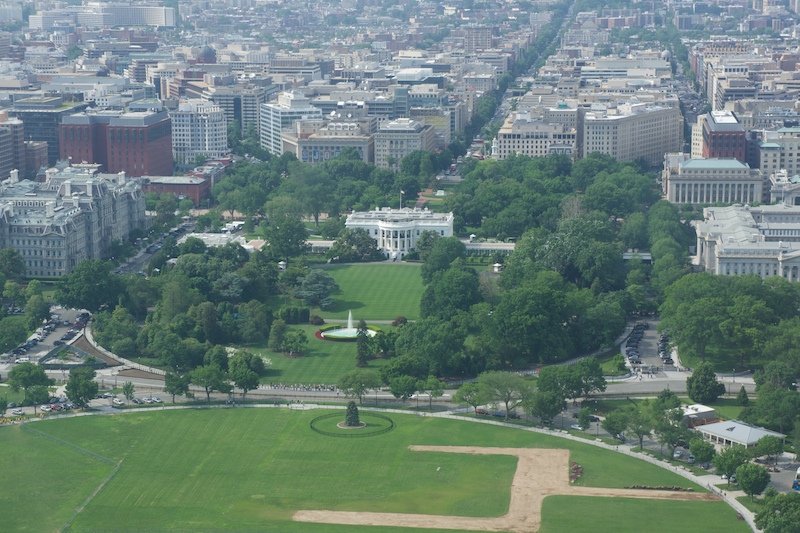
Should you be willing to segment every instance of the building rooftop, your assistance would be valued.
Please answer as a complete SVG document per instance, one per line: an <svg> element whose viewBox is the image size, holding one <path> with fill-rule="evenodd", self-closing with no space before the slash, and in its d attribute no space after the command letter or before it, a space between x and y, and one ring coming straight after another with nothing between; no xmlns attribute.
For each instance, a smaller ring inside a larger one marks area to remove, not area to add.
<svg viewBox="0 0 800 533"><path fill-rule="evenodd" d="M725 170L748 169L749 165L741 162L735 159L725 159L710 158L706 159L690 159L683 162L680 166L684 169L716 169Z"/></svg>
<svg viewBox="0 0 800 533"><path fill-rule="evenodd" d="M698 430L705 434L714 435L721 439L728 440L742 445L749 446L755 445L760 439L766 436L776 436L783 440L786 436L780 433L768 430L764 428L750 425L740 421L735 420L731 420L699 426Z"/></svg>

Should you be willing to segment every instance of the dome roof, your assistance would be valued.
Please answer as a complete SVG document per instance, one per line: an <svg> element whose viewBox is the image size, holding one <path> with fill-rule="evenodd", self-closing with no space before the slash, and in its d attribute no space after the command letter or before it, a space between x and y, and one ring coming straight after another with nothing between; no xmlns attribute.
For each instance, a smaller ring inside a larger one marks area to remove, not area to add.
<svg viewBox="0 0 800 533"><path fill-rule="evenodd" d="M197 57L198 62L203 63L216 63L216 52L213 48L206 44L199 53Z"/></svg>

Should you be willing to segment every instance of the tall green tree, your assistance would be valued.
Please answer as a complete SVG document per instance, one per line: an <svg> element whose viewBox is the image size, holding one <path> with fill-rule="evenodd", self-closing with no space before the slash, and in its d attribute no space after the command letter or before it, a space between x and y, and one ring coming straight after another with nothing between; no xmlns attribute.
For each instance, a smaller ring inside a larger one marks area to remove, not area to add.
<svg viewBox="0 0 800 533"><path fill-rule="evenodd" d="M251 390L257 389L259 385L259 375L251 369L244 357L234 355L230 361L228 374L234 385L242 391L242 400L244 401L246 394Z"/></svg>
<svg viewBox="0 0 800 533"><path fill-rule="evenodd" d="M163 390L172 396L172 403L175 403L175 397L181 395L185 395L189 392L190 378L189 374L181 374L169 371L165 375L165 382Z"/></svg>
<svg viewBox="0 0 800 533"><path fill-rule="evenodd" d="M750 458L748 450L744 447L735 445L724 449L713 458L712 463L717 473L727 477L727 484L730 488L730 477L736 473L737 468L747 462Z"/></svg>
<svg viewBox="0 0 800 533"><path fill-rule="evenodd" d="M687 392L691 400L696 403L705 404L713 403L718 397L725 393L725 387L723 383L718 382L713 367L709 362L701 363L694 370L691 376L687 378L686 384L687 388Z"/></svg>
<svg viewBox="0 0 800 533"><path fill-rule="evenodd" d="M192 370L190 374L190 382L204 388L207 397L207 401L210 402L210 396L211 392L216 391L223 393L227 393L231 391L231 385L226 381L224 372L217 365L204 365Z"/></svg>
<svg viewBox="0 0 800 533"><path fill-rule="evenodd" d="M32 330L42 326L44 320L50 317L50 306L41 295L34 295L29 298L25 308L25 313L26 323L29 329Z"/></svg>
<svg viewBox="0 0 800 533"><path fill-rule="evenodd" d="M755 522L756 526L765 533L795 533L799 531L798 524L800 524L800 493L794 492L786 494L774 494L770 497L765 497L761 507L756 513Z"/></svg>
<svg viewBox="0 0 800 533"><path fill-rule="evenodd" d="M741 489L750 497L752 502L754 496L762 493L767 487L772 479L764 467L749 462L741 465L736 469L736 478Z"/></svg>
<svg viewBox="0 0 800 533"><path fill-rule="evenodd" d="M8 280L19 280L26 274L26 266L20 252L10 247L6 247L0 250L0 272Z"/></svg>
<svg viewBox="0 0 800 533"><path fill-rule="evenodd" d="M427 284L431 282L436 273L444 271L448 269L456 259L464 259L466 256L466 246L455 236L436 239L428 255L427 261L423 264L421 271L423 283Z"/></svg>
<svg viewBox="0 0 800 533"><path fill-rule="evenodd" d="M389 384L392 395L404 402L416 393L418 381L412 376L405 375L401 375L392 379Z"/></svg>
<svg viewBox="0 0 800 533"><path fill-rule="evenodd" d="M563 399L559 394L538 390L533 392L524 404L525 411L531 415L538 418L543 423L547 423L553 419L561 410L563 405Z"/></svg>
<svg viewBox="0 0 800 533"><path fill-rule="evenodd" d="M113 264L107 261L95 260L87 260L79 263L70 274L62 277L58 282L55 295L55 300L64 306L80 309L85 309L94 313L105 307L112 308L117 304L123 289L121 282L113 273Z"/></svg>
<svg viewBox="0 0 800 533"><path fill-rule="evenodd" d="M65 389L66 396L74 403L80 405L88 404L88 402L96 396L99 389L98 385L94 380L96 373L94 369L89 367L78 367L70 370L69 377Z"/></svg>
<svg viewBox="0 0 800 533"><path fill-rule="evenodd" d="M133 383L127 380L123 385L122 392L127 401L129 402L133 400L135 393L135 387Z"/></svg>
<svg viewBox="0 0 800 533"><path fill-rule="evenodd" d="M639 442L639 449L643 450L643 442L644 438L650 435L654 427L654 423L651 406L647 400L639 401L634 405L630 406L626 409L628 423L627 430L636 436Z"/></svg>
<svg viewBox="0 0 800 533"><path fill-rule="evenodd" d="M478 406L486 402L483 397L483 392L480 386L475 382L466 382L457 390L453 397L453 402L460 404L468 405L472 406L475 411L477 411Z"/></svg>
<svg viewBox="0 0 800 533"><path fill-rule="evenodd" d="M532 393L532 388L526 380L517 374L511 372L495 371L481 373L476 380L482 389L487 403L502 403L505 407L505 418L507 421L510 411L524 402Z"/></svg>
<svg viewBox="0 0 800 533"><path fill-rule="evenodd" d="M624 433L628 426L628 419L626 411L619 409L609 412L601 423L601 427L616 439L624 439Z"/></svg>
<svg viewBox="0 0 800 533"><path fill-rule="evenodd" d="M378 374L371 370L361 369L356 369L341 375L337 383L337 387L344 393L346 397L353 397L358 398L360 404L364 396L370 390L375 390L379 388L381 384Z"/></svg>
<svg viewBox="0 0 800 533"><path fill-rule="evenodd" d="M696 438L690 440L690 452L698 463L702 464L711 462L716 454L716 447L711 443L702 439Z"/></svg>
<svg viewBox="0 0 800 533"><path fill-rule="evenodd" d="M27 363L20 363L16 365L9 371L8 378L8 384L14 392L23 389L26 403L35 403L29 396L31 389L35 387L42 387L46 388L53 385L54 381L46 375L44 367L29 362Z"/></svg>
<svg viewBox="0 0 800 533"><path fill-rule="evenodd" d="M305 254L309 247L307 243L308 234L302 221L297 217L285 215L281 217L271 218L269 224L263 231L264 236L269 245L268 252L274 257L288 262L292 258Z"/></svg>

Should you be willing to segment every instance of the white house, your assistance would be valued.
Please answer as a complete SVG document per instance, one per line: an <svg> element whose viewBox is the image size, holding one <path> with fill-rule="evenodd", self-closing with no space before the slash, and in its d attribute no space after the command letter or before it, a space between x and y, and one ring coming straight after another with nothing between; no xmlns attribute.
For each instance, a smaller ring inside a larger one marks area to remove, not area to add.
<svg viewBox="0 0 800 533"><path fill-rule="evenodd" d="M410 208L394 209L386 207L366 212L354 212L348 215L345 224L348 229L364 229L377 243L377 247L383 251L389 257L400 257L412 250L423 231L433 231L441 237L453 237L453 213L436 213L426 209Z"/></svg>

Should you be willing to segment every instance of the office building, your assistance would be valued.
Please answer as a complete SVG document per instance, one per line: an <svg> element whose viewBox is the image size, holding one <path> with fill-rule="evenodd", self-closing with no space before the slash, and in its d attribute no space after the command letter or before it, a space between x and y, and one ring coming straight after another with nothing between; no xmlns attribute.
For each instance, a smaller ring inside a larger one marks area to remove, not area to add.
<svg viewBox="0 0 800 533"><path fill-rule="evenodd" d="M15 170L9 180L0 185L0 248L11 248L18 251L25 263L27 277L57 277L68 274L83 260L108 258L112 242L126 240L134 228L144 232L149 225L145 213L145 198L138 184L126 178L125 174L107 175L97 174L97 166L90 165L49 170L44 183L19 181Z"/></svg>
<svg viewBox="0 0 800 533"><path fill-rule="evenodd" d="M673 203L691 204L736 203L750 204L764 201L764 178L760 170L750 168L748 164L734 159L710 159L689 159L681 161L673 168L665 168L663 172L663 185L667 200ZM669 153L665 160L669 161Z"/></svg>
<svg viewBox="0 0 800 533"><path fill-rule="evenodd" d="M198 155L208 159L222 158L228 151L227 126L224 114L219 106L196 99L180 101L178 109L169 113L172 120L172 139L173 157L178 164L185 164L194 163Z"/></svg>
<svg viewBox="0 0 800 533"><path fill-rule="evenodd" d="M711 274L722 275L759 275L762 279L771 276L780 276L790 281L800 281L800 207L779 204L756 207L737 205L726 207L709 207L704 209L704 221L697 223L695 227L697 236L697 264Z"/></svg>
<svg viewBox="0 0 800 533"><path fill-rule="evenodd" d="M630 161L641 159L652 165L662 165L664 153L677 151L683 145L683 124L680 109L670 107L637 103L624 104L612 109L598 109L594 107L584 115L580 138L578 143L581 147L580 157L586 157L589 153L598 152L607 154L619 161Z"/></svg>
<svg viewBox="0 0 800 533"><path fill-rule="evenodd" d="M746 140L745 131L731 111L713 111L698 118L702 134L702 154L704 158L714 158L725 159L734 158L744 163L746 159Z"/></svg>
<svg viewBox="0 0 800 533"><path fill-rule="evenodd" d="M61 159L78 163L82 162L99 164L102 170L111 173L125 172L128 176L135 177L150 175L171 175L173 170L171 120L167 111L154 102L150 109L139 111L122 111L110 110L86 112L65 117L63 122L57 130L61 141Z"/></svg>
<svg viewBox="0 0 800 533"><path fill-rule="evenodd" d="M83 102L73 103L64 103L63 97L32 97L16 101L10 110L8 115L23 121L25 140L30 141L46 141L48 148L48 165L53 166L60 157L60 146L59 127L64 117L83 110L88 107L88 103Z"/></svg>
<svg viewBox="0 0 800 533"><path fill-rule="evenodd" d="M417 150L434 151L436 144L436 140L433 125L424 125L414 120L406 118L400 118L382 125L375 136L375 165L384 168L396 168L402 158Z"/></svg>
<svg viewBox="0 0 800 533"><path fill-rule="evenodd" d="M576 138L576 132L574 128L568 128L559 123L546 123L539 120L532 119L529 112L522 112L508 117L498 132L492 146L492 159L503 160L513 155L523 155L531 157L544 157L555 154L561 154L573 158L575 154Z"/></svg>
<svg viewBox="0 0 800 533"><path fill-rule="evenodd" d="M282 155L282 147L281 136L284 129L291 129L296 121L307 120L317 120L322 119L322 111L312 105L309 99L299 92L284 92L279 94L276 102L262 104L260 108L260 143L262 147L271 153L277 155Z"/></svg>

